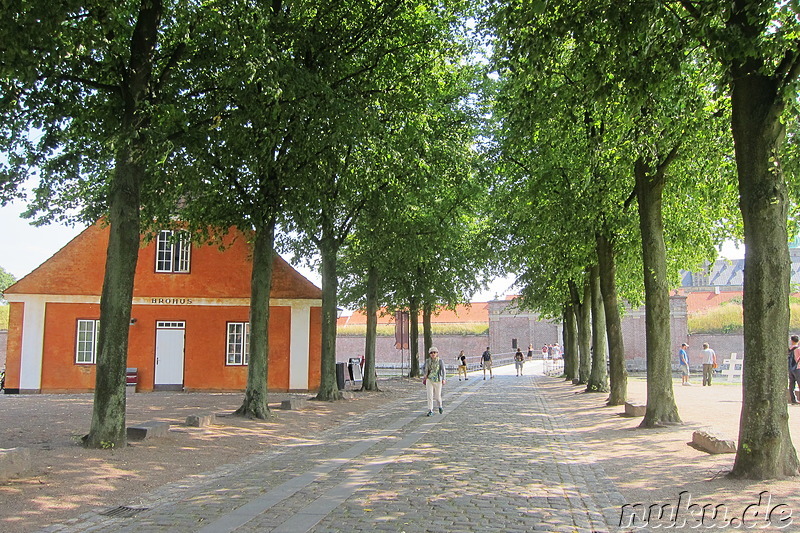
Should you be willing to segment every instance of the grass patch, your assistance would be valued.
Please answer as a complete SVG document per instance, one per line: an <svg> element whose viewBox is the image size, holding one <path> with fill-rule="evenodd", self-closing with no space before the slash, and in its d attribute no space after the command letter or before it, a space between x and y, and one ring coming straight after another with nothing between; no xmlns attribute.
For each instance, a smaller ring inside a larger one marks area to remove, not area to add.
<svg viewBox="0 0 800 533"><path fill-rule="evenodd" d="M741 301L731 300L717 307L693 313L688 316L688 329L691 334L701 333L712 334L741 334L743 330L743 314ZM800 300L793 298L790 304L790 331L800 330Z"/></svg>
<svg viewBox="0 0 800 533"><path fill-rule="evenodd" d="M463 323L459 324L432 324L431 329L433 335L487 335L489 329L488 324L476 323ZM339 326L337 329L337 335L345 337L363 337L366 333L366 325L358 324ZM395 325L377 325L377 336L394 336L395 332ZM422 327L420 323L420 335L422 335Z"/></svg>

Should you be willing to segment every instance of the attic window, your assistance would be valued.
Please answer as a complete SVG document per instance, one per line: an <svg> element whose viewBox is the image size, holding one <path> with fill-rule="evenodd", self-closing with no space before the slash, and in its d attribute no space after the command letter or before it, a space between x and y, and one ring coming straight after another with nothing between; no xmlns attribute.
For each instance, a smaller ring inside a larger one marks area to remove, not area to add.
<svg viewBox="0 0 800 533"><path fill-rule="evenodd" d="M168 230L160 231L157 239L156 258L156 272L167 272L188 273L190 270L190 259L191 253L190 240L188 234L184 232L176 232Z"/></svg>

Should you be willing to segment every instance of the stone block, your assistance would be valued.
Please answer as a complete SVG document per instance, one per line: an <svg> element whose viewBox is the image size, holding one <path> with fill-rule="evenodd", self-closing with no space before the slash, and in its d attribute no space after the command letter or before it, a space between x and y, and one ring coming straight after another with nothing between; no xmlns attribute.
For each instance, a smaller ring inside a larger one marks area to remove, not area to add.
<svg viewBox="0 0 800 533"><path fill-rule="evenodd" d="M712 435L705 431L694 431L692 438L692 444L696 447L713 454L730 453L736 453L736 443L732 440L726 440L720 439Z"/></svg>
<svg viewBox="0 0 800 533"><path fill-rule="evenodd" d="M307 400L304 398L290 398L292 399L282 400L280 408L286 410L294 410L301 409L307 407Z"/></svg>
<svg viewBox="0 0 800 533"><path fill-rule="evenodd" d="M127 427L127 440L143 440L160 437L165 437L168 433L170 424L167 422L153 421L149 421L133 426Z"/></svg>
<svg viewBox="0 0 800 533"><path fill-rule="evenodd" d="M192 427L204 427L212 425L215 423L215 414L211 414L203 415L191 415L187 416L185 424Z"/></svg>
<svg viewBox="0 0 800 533"><path fill-rule="evenodd" d="M30 449L19 447L18 448L0 449L0 482L19 475L30 469L31 465Z"/></svg>
<svg viewBox="0 0 800 533"><path fill-rule="evenodd" d="M351 400L355 398L354 392L350 391L340 391L341 398L345 400Z"/></svg>
<svg viewBox="0 0 800 533"><path fill-rule="evenodd" d="M631 402L625 402L625 416L636 417L645 416L646 412L646 404L635 404Z"/></svg>

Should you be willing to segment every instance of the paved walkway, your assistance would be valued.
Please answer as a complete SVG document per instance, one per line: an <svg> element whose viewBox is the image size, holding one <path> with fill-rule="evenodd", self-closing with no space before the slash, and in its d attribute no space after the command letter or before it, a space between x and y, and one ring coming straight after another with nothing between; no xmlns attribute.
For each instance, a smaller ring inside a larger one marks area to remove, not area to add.
<svg viewBox="0 0 800 533"><path fill-rule="evenodd" d="M551 416L547 400L538 391L536 376L516 377L512 366L495 370L495 379L485 380L473 373L464 383L452 377L445 387L445 414L425 417L424 387L416 397L392 402L358 419L320 435L312 442L253 457L238 464L167 485L132 504L105 514L89 513L69 522L44 529L49 532L113 531L118 532L286 533L375 531L408 532L500 531L595 532L615 531L623 498L571 431L568 420ZM527 373L538 363L526 363Z"/></svg>

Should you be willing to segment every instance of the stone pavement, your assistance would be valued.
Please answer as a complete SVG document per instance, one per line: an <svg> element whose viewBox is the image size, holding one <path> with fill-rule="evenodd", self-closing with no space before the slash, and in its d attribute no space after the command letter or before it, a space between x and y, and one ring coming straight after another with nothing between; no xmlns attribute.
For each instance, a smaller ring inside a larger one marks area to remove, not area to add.
<svg viewBox="0 0 800 533"><path fill-rule="evenodd" d="M240 463L169 484L124 507L87 514L65 523L43 529L48 532L195 532L210 533L386 531L403 532L505 531L592 532L616 531L623 498L570 429L569 420L552 416L546 399L538 390L536 376L516 377L512 366L495 370L495 379L484 380L474 372L465 383L451 377L445 387L445 413L427 418L423 386L415 397L394 401L334 429L322 433L310 442L251 457ZM536 364L528 362L526 373Z"/></svg>

